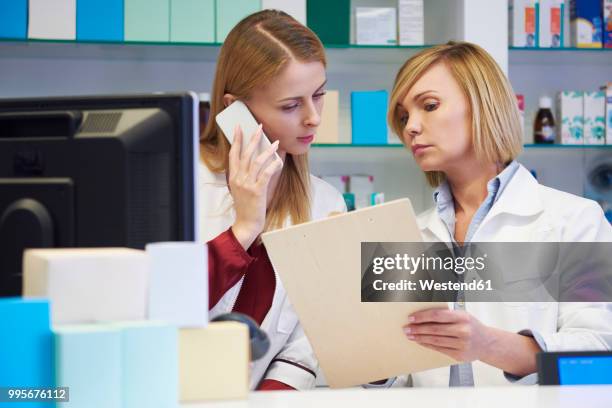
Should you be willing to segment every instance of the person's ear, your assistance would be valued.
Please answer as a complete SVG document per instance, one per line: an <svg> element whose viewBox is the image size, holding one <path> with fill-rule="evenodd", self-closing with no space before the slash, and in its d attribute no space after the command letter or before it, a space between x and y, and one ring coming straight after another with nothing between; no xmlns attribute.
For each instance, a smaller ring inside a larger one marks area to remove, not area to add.
<svg viewBox="0 0 612 408"><path fill-rule="evenodd" d="M227 93L223 95L223 99L224 107L227 107L232 103L238 99L233 95L228 93Z"/></svg>

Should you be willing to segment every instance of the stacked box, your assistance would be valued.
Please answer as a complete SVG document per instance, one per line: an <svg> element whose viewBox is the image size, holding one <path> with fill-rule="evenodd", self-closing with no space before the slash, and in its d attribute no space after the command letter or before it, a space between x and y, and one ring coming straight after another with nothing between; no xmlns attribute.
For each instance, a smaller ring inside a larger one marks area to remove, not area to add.
<svg viewBox="0 0 612 408"><path fill-rule="evenodd" d="M27 35L28 4L28 0L13 0L9 1L0 2L0 38L19 39L25 39Z"/></svg>
<svg viewBox="0 0 612 408"><path fill-rule="evenodd" d="M351 0L336 0L332 1L326 0L308 0L306 5L307 7L307 19L308 27L317 34L323 44L345 45L349 44L350 34L350 20Z"/></svg>
<svg viewBox="0 0 612 408"><path fill-rule="evenodd" d="M606 107L605 105L606 95L604 91L598 91L594 92L585 92L583 101L584 105L584 144L594 145L605 144L605 113Z"/></svg>
<svg viewBox="0 0 612 408"><path fill-rule="evenodd" d="M180 327L198 327L205 326L208 322L208 277L207 270L208 266L207 249L206 244L199 242L160 242L146 245L146 250L150 263L148 314L149 319L165 321Z"/></svg>
<svg viewBox="0 0 612 408"><path fill-rule="evenodd" d="M29 0L28 17L28 38L73 40L76 38L76 0Z"/></svg>
<svg viewBox="0 0 612 408"><path fill-rule="evenodd" d="M70 407L77 408L122 408L121 387L121 339L119 330L105 325L85 325L63 326L54 326L55 340L55 354L56 366L55 373L57 385L69 387Z"/></svg>
<svg viewBox="0 0 612 408"><path fill-rule="evenodd" d="M179 336L179 362L180 400L184 402L189 401L229 399L246 399L249 389L249 337L248 328L244 323L229 322L214 322L203 328L180 329Z"/></svg>
<svg viewBox="0 0 612 408"><path fill-rule="evenodd" d="M539 0L539 47L550 48L556 48L563 47L564 41L564 27L563 27L565 8L564 0Z"/></svg>
<svg viewBox="0 0 612 408"><path fill-rule="evenodd" d="M571 20L570 27L571 45L575 47L584 48L602 48L602 0L571 0L570 7L570 14Z"/></svg>
<svg viewBox="0 0 612 408"><path fill-rule="evenodd" d="M559 129L558 133L561 144L584 144L583 119L583 92L577 91L564 91L559 93L557 107L557 118Z"/></svg>
<svg viewBox="0 0 612 408"><path fill-rule="evenodd" d="M325 96L324 95L323 108L321 114L321 122L316 133L316 143L323 144L335 144L339 143L339 91L335 90L327 90Z"/></svg>
<svg viewBox="0 0 612 408"><path fill-rule="evenodd" d="M215 0L171 0L171 8L170 15L171 19L170 26L170 42L178 42L211 43L215 42Z"/></svg>
<svg viewBox="0 0 612 408"><path fill-rule="evenodd" d="M50 314L48 300L31 300L19 298L0 298L0 387L33 387L37 388L54 386L53 371L53 337L50 327ZM50 404L43 402L33 402L26 405L30 407L46 407ZM23 406L19 404L8 404L5 406Z"/></svg>
<svg viewBox="0 0 612 408"><path fill-rule="evenodd" d="M75 248L73 249L29 249L24 252L23 283L23 297L44 297L50 299L52 306L52 324L84 323L123 320L142 320L146 318L149 263L145 251L123 248Z"/></svg>
<svg viewBox="0 0 612 408"><path fill-rule="evenodd" d="M261 10L261 0L216 0L216 42L222 43L232 28L244 18L251 14Z"/></svg>
<svg viewBox="0 0 612 408"><path fill-rule="evenodd" d="M159 42L168 42L170 39L170 0L125 0L124 16L125 20L124 31L124 37L126 41Z"/></svg>
<svg viewBox="0 0 612 408"><path fill-rule="evenodd" d="M76 31L76 40L95 41L123 41L124 37L124 0L77 0Z"/></svg>
<svg viewBox="0 0 612 408"><path fill-rule="evenodd" d="M387 144L388 136L388 129L386 119L388 100L388 94L386 90L378 91L355 91L351 93L351 110L352 144L369 144L378 145Z"/></svg>
<svg viewBox="0 0 612 408"><path fill-rule="evenodd" d="M124 407L171 408L178 406L178 331L176 327L164 323L149 321L113 323L109 325L119 330L121 342L121 394Z"/></svg>

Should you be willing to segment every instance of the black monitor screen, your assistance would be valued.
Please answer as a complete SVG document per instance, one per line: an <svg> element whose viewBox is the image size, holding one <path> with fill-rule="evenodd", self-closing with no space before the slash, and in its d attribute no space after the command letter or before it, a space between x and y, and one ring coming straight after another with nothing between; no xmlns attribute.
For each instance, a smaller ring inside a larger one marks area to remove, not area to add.
<svg viewBox="0 0 612 408"><path fill-rule="evenodd" d="M192 93L173 94L119 95L37 98L0 100L0 249L0 296L12 296L21 294L21 275L22 253L24 248L76 247L120 247L143 248L148 242L165 241L192 241L196 239L195 210L195 165L197 161L198 113L196 96Z"/></svg>

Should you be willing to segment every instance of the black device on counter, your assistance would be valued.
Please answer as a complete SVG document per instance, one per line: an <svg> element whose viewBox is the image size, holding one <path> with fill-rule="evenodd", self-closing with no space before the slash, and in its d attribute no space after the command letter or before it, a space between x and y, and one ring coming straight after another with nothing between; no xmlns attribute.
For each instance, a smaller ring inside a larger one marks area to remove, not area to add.
<svg viewBox="0 0 612 408"><path fill-rule="evenodd" d="M574 352L542 352L537 354L538 379L540 385L579 385L612 384L612 351L578 351Z"/></svg>

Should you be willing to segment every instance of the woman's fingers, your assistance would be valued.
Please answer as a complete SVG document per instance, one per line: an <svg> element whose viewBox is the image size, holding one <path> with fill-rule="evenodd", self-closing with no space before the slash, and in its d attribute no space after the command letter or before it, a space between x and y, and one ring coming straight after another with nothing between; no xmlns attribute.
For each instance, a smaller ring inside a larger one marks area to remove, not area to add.
<svg viewBox="0 0 612 408"><path fill-rule="evenodd" d="M249 170L250 164L254 154L258 148L262 133L262 125L260 124L258 128L252 136L250 141L240 158L240 172L243 176L247 175Z"/></svg>
<svg viewBox="0 0 612 408"><path fill-rule="evenodd" d="M256 183L259 188L265 188L268 184L273 175L282 168L283 164L281 158L274 157L272 161L261 171L259 175Z"/></svg>
<svg viewBox="0 0 612 408"><path fill-rule="evenodd" d="M236 125L234 129L234 141L230 148L229 155L229 174L232 175L239 170L240 157L242 142L242 131L239 125Z"/></svg>
<svg viewBox="0 0 612 408"><path fill-rule="evenodd" d="M463 345L462 341L454 337L439 336L421 335L417 335L410 339L422 345L427 345L437 347L441 347L454 350L458 350L462 349Z"/></svg>
<svg viewBox="0 0 612 408"><path fill-rule="evenodd" d="M270 163L270 158L273 157L278 149L279 141L277 140L262 153L251 161L248 177L249 181L255 183L257 180L260 172L262 168L266 167L266 164Z"/></svg>
<svg viewBox="0 0 612 408"><path fill-rule="evenodd" d="M447 309L438 308L440 309L429 309L413 313L413 314L409 316L409 324L417 324L430 322L435 323L452 323L459 322L463 320L465 314L460 312Z"/></svg>
<svg viewBox="0 0 612 408"><path fill-rule="evenodd" d="M458 338L464 338L468 336L466 325L462 324L450 323L443 324L435 323L430 324L412 324L404 327L404 331L407 336L424 335L442 336Z"/></svg>

